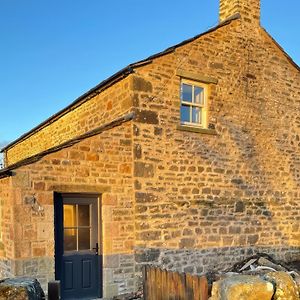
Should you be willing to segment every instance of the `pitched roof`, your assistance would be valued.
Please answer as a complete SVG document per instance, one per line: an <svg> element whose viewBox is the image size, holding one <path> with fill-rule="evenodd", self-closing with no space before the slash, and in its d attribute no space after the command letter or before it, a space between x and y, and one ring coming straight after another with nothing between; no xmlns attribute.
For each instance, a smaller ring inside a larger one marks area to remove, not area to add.
<svg viewBox="0 0 300 300"><path fill-rule="evenodd" d="M101 92L106 89L110 86L126 77L130 74L134 72L134 69L151 63L155 59L173 52L178 48L195 40L202 36L212 32L218 29L231 23L232 21L240 18L240 14L237 14L204 32L182 42L168 48L163 51L150 56L143 60L130 64L126 67L117 72L94 87L76 99L70 104L35 127L7 145L0 150L1 153L7 150L16 144L24 140L38 131L52 123L67 113Z"/></svg>
<svg viewBox="0 0 300 300"><path fill-rule="evenodd" d="M220 28L229 24L235 20L240 19L240 14L238 13L206 31L195 36L189 39L183 41L162 51L150 56L143 60L130 64L103 81L76 99L70 104L35 127L7 145L0 150L1 153L5 151L34 134L43 128L54 122L61 117L82 104L109 87L115 83L121 80L134 72L134 69L151 63L155 59L173 52L178 48L195 40ZM268 32L263 28L262 29L273 42L281 51L292 65L300 72L300 66L297 65L293 60Z"/></svg>

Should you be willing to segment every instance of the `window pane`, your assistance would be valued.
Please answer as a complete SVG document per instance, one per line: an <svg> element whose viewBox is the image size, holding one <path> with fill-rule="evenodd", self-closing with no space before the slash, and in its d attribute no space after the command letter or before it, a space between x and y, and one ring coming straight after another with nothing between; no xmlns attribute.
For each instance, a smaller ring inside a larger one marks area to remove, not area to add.
<svg viewBox="0 0 300 300"><path fill-rule="evenodd" d="M182 85L182 89L181 93L182 91L181 97L182 101L192 102L192 87L191 85L183 84Z"/></svg>
<svg viewBox="0 0 300 300"><path fill-rule="evenodd" d="M202 119L201 121L201 108L197 107L193 107L192 110L192 122L195 123L201 123Z"/></svg>
<svg viewBox="0 0 300 300"><path fill-rule="evenodd" d="M64 212L64 227L76 227L76 205L65 205L63 206Z"/></svg>
<svg viewBox="0 0 300 300"><path fill-rule="evenodd" d="M90 226L90 206L88 205L78 205L78 226Z"/></svg>
<svg viewBox="0 0 300 300"><path fill-rule="evenodd" d="M89 228L86 228L82 229L78 229L78 250L89 250L91 248L90 245L90 230Z"/></svg>
<svg viewBox="0 0 300 300"><path fill-rule="evenodd" d="M180 110L181 118L181 122L190 122L190 106L181 105L181 112Z"/></svg>
<svg viewBox="0 0 300 300"><path fill-rule="evenodd" d="M203 105L204 103L204 89L200 87L196 87L195 85L194 90L194 101L195 103Z"/></svg>
<svg viewBox="0 0 300 300"><path fill-rule="evenodd" d="M77 229L64 229L64 251L76 251L77 249Z"/></svg>

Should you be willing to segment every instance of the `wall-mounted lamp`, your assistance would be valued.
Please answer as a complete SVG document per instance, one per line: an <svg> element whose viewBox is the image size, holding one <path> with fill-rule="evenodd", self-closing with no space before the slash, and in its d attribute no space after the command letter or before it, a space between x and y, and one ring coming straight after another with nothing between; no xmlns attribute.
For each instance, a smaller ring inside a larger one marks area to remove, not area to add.
<svg viewBox="0 0 300 300"><path fill-rule="evenodd" d="M43 215L44 213L44 209L41 204L37 200L35 195L30 195L32 196L26 196L25 199L25 204L27 204L31 205L31 208L34 213L34 214L39 215Z"/></svg>

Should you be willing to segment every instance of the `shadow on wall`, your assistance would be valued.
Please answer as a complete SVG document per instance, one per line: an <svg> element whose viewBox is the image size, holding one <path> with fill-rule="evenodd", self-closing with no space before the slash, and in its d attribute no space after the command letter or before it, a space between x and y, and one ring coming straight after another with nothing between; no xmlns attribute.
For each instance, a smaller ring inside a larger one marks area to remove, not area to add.
<svg viewBox="0 0 300 300"><path fill-rule="evenodd" d="M247 216L247 210L257 211L253 216L249 215L250 221L255 222L251 225L257 226L260 232L265 231L265 238L274 240L274 245L278 244L300 246L293 232L296 234L300 229L295 227L296 220L295 217L298 210L299 213L299 205L296 200L298 196L297 190L300 183L300 176L297 171L298 160L297 151L295 147L290 151L293 146L292 141L287 140L283 133L275 132L258 132L233 123L225 118L221 118L220 122L222 127L227 129L225 140L230 144L227 149L236 149L228 152L218 151L213 155L216 166L228 170L230 163L236 163L239 170L238 174L227 175L232 188L235 190L237 197L233 197L238 201L239 196L244 206L244 211ZM299 141L299 136L293 137L295 141ZM271 237L272 231L274 236ZM243 212L239 210L235 212Z"/></svg>
<svg viewBox="0 0 300 300"><path fill-rule="evenodd" d="M136 193L138 215L136 221L137 246L162 249L171 248L189 249L196 248L200 250L215 247L225 248L242 247L244 250L255 246L284 248L299 247L299 240L297 236L299 229L296 219L300 204L294 203L298 196L297 191L298 183L292 173L288 172L291 158L288 153L289 147L278 149L277 141L283 140L278 132L259 132L251 127L236 124L230 119L222 116L219 120L218 130L221 134L221 139L191 139L190 148L186 149L184 142L180 139L176 141L177 152L179 157L193 157L194 166L201 165L201 170L194 168L194 172L182 182L182 176L174 176L180 174L180 170L176 165L177 161L172 158L166 161L167 166L176 166L174 172L170 168L160 173L162 177L172 175L175 181L170 186L164 186L166 196L163 200L159 192L149 188L146 193ZM208 185L200 185L199 178ZM256 122L262 122L259 116Z"/></svg>

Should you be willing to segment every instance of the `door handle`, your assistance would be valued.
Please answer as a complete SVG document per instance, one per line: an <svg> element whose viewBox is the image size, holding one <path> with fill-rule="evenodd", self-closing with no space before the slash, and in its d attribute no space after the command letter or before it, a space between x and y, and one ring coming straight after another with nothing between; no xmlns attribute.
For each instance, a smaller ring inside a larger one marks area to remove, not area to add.
<svg viewBox="0 0 300 300"><path fill-rule="evenodd" d="M97 256L98 254L99 256L99 245L97 241L96 246L96 247L91 249L95 250Z"/></svg>

